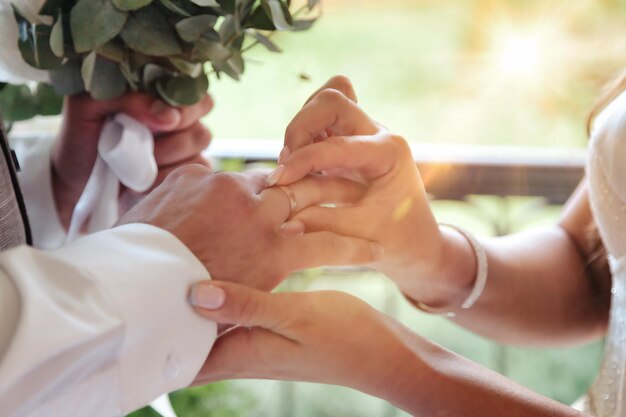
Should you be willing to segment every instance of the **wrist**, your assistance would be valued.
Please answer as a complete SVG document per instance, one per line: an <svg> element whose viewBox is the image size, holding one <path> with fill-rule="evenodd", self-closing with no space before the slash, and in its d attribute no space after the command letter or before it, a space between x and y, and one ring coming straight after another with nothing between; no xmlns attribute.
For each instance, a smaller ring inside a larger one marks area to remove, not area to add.
<svg viewBox="0 0 626 417"><path fill-rule="evenodd" d="M442 311L453 311L461 307L472 291L477 276L478 266L476 254L468 238L459 231L449 227L439 226L440 240L438 254L431 264L431 269L416 279L412 280L414 285L399 286L401 290L412 302L428 306L433 312Z"/></svg>

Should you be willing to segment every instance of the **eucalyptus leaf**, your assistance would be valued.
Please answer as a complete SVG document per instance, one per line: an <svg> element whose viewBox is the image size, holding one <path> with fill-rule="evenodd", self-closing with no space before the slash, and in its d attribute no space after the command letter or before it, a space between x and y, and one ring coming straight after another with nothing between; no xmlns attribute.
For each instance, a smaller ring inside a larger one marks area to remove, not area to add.
<svg viewBox="0 0 626 417"><path fill-rule="evenodd" d="M26 85L20 85L18 86L9 86L4 88L0 95L0 113L2 115L5 122L13 122L27 120L36 116L39 108L30 88Z"/></svg>
<svg viewBox="0 0 626 417"><path fill-rule="evenodd" d="M178 38L174 28L169 23L161 11L157 8L151 5L131 13L127 23L121 33L121 37L129 48L147 55L156 56L165 56L176 55L182 53L182 49L178 42Z"/></svg>
<svg viewBox="0 0 626 417"><path fill-rule="evenodd" d="M129 12L135 10L140 9L152 3L152 0L112 0L114 5L119 9L125 12Z"/></svg>
<svg viewBox="0 0 626 417"><path fill-rule="evenodd" d="M236 53L231 56L231 58L224 62L214 62L213 65L216 71L225 73L234 80L239 81L241 76L245 70L245 66L244 61L240 53Z"/></svg>
<svg viewBox="0 0 626 417"><path fill-rule="evenodd" d="M217 62L223 62L229 59L232 55L232 51L219 42L210 41L205 39L200 39L195 43L192 55L193 60Z"/></svg>
<svg viewBox="0 0 626 417"><path fill-rule="evenodd" d="M38 108L38 114L44 116L54 116L61 113L63 105L63 97L57 94L51 85L42 83L38 84L34 95Z"/></svg>
<svg viewBox="0 0 626 417"><path fill-rule="evenodd" d="M215 0L190 0L190 1L199 6L204 7L218 7L221 5Z"/></svg>
<svg viewBox="0 0 626 417"><path fill-rule="evenodd" d="M268 31L272 31L277 30L272 20L271 16L271 12L262 6L258 6L253 12L247 23L247 26L256 29Z"/></svg>
<svg viewBox="0 0 626 417"><path fill-rule="evenodd" d="M91 91L90 90L91 83L94 75L97 56L97 52L93 51L87 55L84 59L81 68L81 76L83 80L83 83L87 91Z"/></svg>
<svg viewBox="0 0 626 417"><path fill-rule="evenodd" d="M88 91L92 97L98 100L107 100L116 98L122 95L126 90L127 85L125 78L117 64L99 56L94 50L84 59L81 72L86 91Z"/></svg>
<svg viewBox="0 0 626 417"><path fill-rule="evenodd" d="M50 47L55 56L62 58L64 55L64 51L65 49L64 42L63 15L60 13L57 19L52 28L50 36Z"/></svg>
<svg viewBox="0 0 626 417"><path fill-rule="evenodd" d="M126 53L122 45L114 41L105 43L94 50L101 56L115 62L120 63L124 62L126 58Z"/></svg>
<svg viewBox="0 0 626 417"><path fill-rule="evenodd" d="M220 3L220 8L227 14L233 14L235 13L236 5L237 0L218 0L219 5Z"/></svg>
<svg viewBox="0 0 626 417"><path fill-rule="evenodd" d="M140 86L140 81L139 74L135 71L130 68L130 64L127 62L123 62L119 64L119 68L131 89L135 91L139 90Z"/></svg>
<svg viewBox="0 0 626 417"><path fill-rule="evenodd" d="M264 46L270 51L272 52L279 53L283 51L273 42L266 36L257 31L252 30L248 32L246 33L248 33L258 42Z"/></svg>
<svg viewBox="0 0 626 417"><path fill-rule="evenodd" d="M58 68L50 71L50 81L56 93L63 96L76 94L86 91L82 80L81 71L81 65L82 61L78 59L74 60L69 60Z"/></svg>
<svg viewBox="0 0 626 417"><path fill-rule="evenodd" d="M318 19L304 19L300 20L294 20L292 30L295 31L306 31L310 29L314 25L317 20Z"/></svg>
<svg viewBox="0 0 626 417"><path fill-rule="evenodd" d="M143 69L143 75L142 79L145 86L149 86L153 84L162 79L166 78L169 74L164 68L158 65L154 64L147 64Z"/></svg>
<svg viewBox="0 0 626 417"><path fill-rule="evenodd" d="M196 78L187 76L181 76L172 78L164 82L158 81L156 87L160 97L167 103L173 106L179 106L192 105L200 101L207 93L209 83L207 76L203 74Z"/></svg>
<svg viewBox="0 0 626 417"><path fill-rule="evenodd" d="M144 7L152 3L153 0L112 0L115 7L122 11L133 11Z"/></svg>
<svg viewBox="0 0 626 417"><path fill-rule="evenodd" d="M168 58L168 59L176 69L182 73L194 78L199 77L202 73L203 69L203 65L200 63L196 63L185 61L185 60L173 57Z"/></svg>
<svg viewBox="0 0 626 417"><path fill-rule="evenodd" d="M56 17L60 11L66 10L68 3L64 0L46 0L43 4L39 10L38 14L44 16Z"/></svg>
<svg viewBox="0 0 626 417"><path fill-rule="evenodd" d="M104 44L119 34L125 24L128 17L128 13L117 9L110 0L79 0L77 4L73 7L70 16L70 22L71 32L76 52L81 53L90 51L99 46Z"/></svg>
<svg viewBox="0 0 626 417"><path fill-rule="evenodd" d="M263 5L269 8L272 21L276 29L280 31L285 31L290 30L292 26L289 21L291 18L289 14L288 9L285 12L285 6L278 0L263 0Z"/></svg>
<svg viewBox="0 0 626 417"><path fill-rule="evenodd" d="M241 33L241 29L238 21L235 17L231 15L224 18L220 27L219 32L220 37L225 45L227 46Z"/></svg>
<svg viewBox="0 0 626 417"><path fill-rule="evenodd" d="M44 70L48 70L56 68L60 66L63 61L53 53L50 46L50 40L52 28L53 27L41 24L31 24L21 13L15 6L13 6L14 12L18 27L18 47L24 60L30 65L36 68Z"/></svg>
<svg viewBox="0 0 626 417"><path fill-rule="evenodd" d="M192 43L204 36L207 32L212 31L217 21L217 17L213 15L208 15L199 15L184 19L178 22L175 27L178 34L184 41Z"/></svg>
<svg viewBox="0 0 626 417"><path fill-rule="evenodd" d="M167 8L170 11L178 15L185 17L193 17L192 11L186 10L184 3L180 0L160 0L161 4Z"/></svg>

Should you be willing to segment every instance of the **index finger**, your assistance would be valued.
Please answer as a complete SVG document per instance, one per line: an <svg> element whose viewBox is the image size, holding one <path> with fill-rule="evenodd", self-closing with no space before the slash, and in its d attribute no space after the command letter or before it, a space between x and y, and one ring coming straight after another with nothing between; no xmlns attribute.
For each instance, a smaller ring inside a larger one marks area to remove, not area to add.
<svg viewBox="0 0 626 417"><path fill-rule="evenodd" d="M322 132L326 132L332 136L374 135L381 130L380 126L370 118L365 113L356 103L337 90L331 89L325 89L315 96L294 118L288 126L285 132L285 147L289 148L292 152L315 142Z"/></svg>

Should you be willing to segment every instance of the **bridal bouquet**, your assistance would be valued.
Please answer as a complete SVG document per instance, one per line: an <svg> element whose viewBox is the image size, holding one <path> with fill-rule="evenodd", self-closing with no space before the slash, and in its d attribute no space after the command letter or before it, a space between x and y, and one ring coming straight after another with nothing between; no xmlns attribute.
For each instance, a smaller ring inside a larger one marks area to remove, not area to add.
<svg viewBox="0 0 626 417"><path fill-rule="evenodd" d="M19 3L11 3L14 22L8 22L3 10L11 0L0 0L0 35L5 47L0 53L0 81L2 81L2 64L7 67L9 75L4 81L12 82L14 78L50 82L59 95L71 95L87 91L94 99L112 99L130 90L148 92L174 106L195 104L207 92L211 72L218 77L223 74L238 80L245 68L243 53L258 43L275 52L281 51L270 39L274 31L299 31L309 29L315 20L314 12L320 0L308 0L295 11L291 0L46 0L42 4L36 0L13 0ZM24 69L5 45L12 39L17 44L21 59L31 67Z"/></svg>

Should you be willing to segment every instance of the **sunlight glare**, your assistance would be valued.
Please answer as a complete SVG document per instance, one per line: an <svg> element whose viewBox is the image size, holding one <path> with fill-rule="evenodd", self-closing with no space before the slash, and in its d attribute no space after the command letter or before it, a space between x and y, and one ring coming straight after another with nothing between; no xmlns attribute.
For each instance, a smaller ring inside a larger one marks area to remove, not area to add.
<svg viewBox="0 0 626 417"><path fill-rule="evenodd" d="M507 75L522 77L535 75L539 70L542 59L539 38L536 36L524 34L510 34L503 39L497 54L498 63L501 71Z"/></svg>

